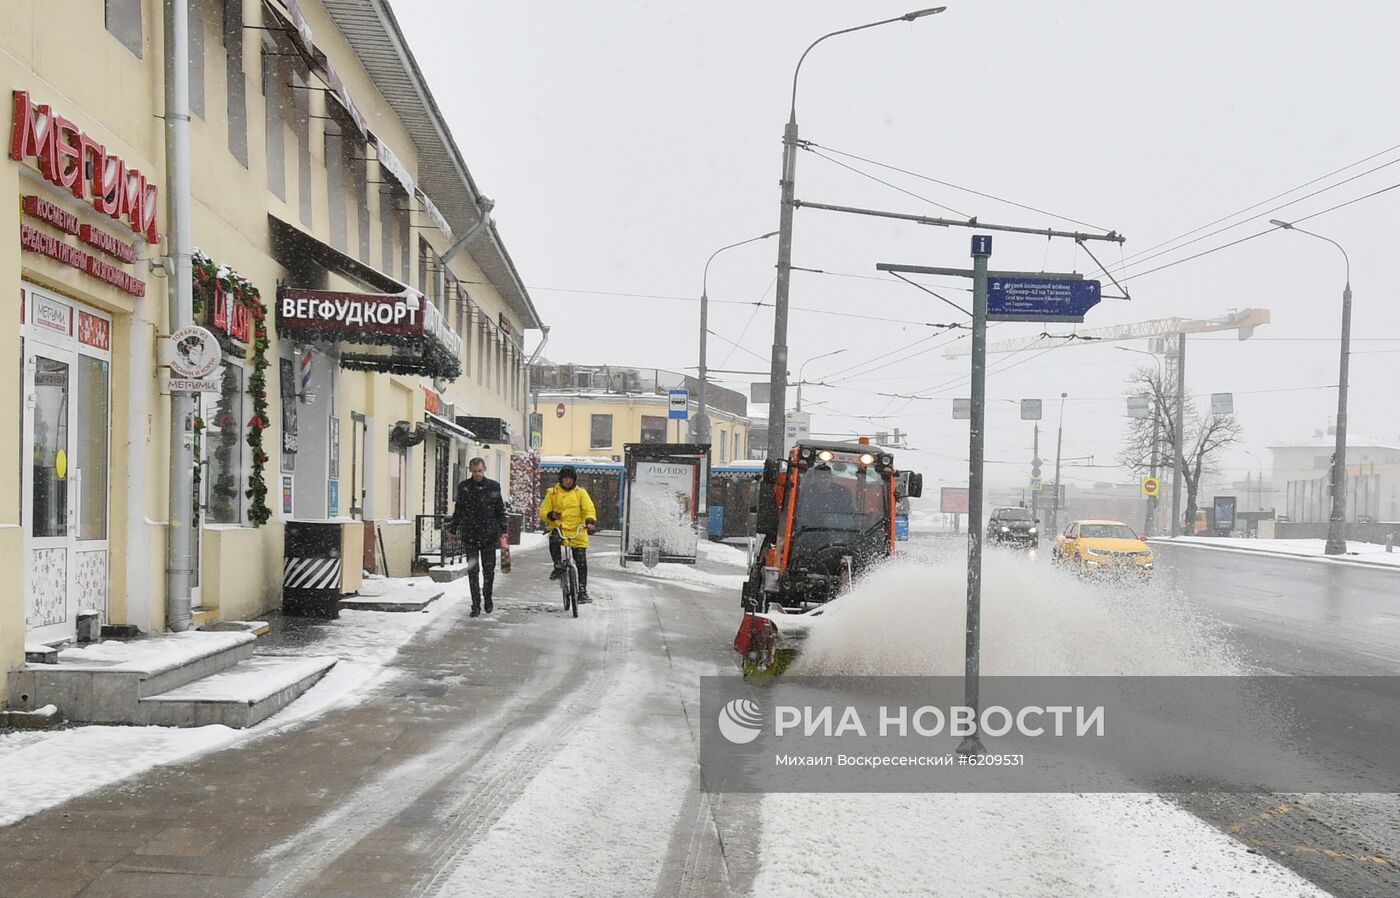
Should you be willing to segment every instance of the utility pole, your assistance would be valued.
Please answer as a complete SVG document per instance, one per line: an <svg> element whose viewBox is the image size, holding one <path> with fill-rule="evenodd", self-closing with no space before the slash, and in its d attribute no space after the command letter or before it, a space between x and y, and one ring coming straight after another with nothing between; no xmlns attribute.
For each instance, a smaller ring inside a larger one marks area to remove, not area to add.
<svg viewBox="0 0 1400 898"><path fill-rule="evenodd" d="M1059 532L1058 523L1058 514L1060 506L1061 482L1061 462L1063 427L1063 419L1064 403L1067 396L1067 392L1062 392L1061 397L1062 401L1061 405L1057 437L1054 495L1052 500L1051 531L1055 533Z"/></svg>
<svg viewBox="0 0 1400 898"><path fill-rule="evenodd" d="M1041 461L1038 450L1039 436L1039 425L1037 420L1034 425L1034 434L1032 468L1032 479L1040 478L1040 469ZM1033 487L1031 491L1031 511L1033 521L1038 521L1038 499L1040 490Z"/></svg>
<svg viewBox="0 0 1400 898"><path fill-rule="evenodd" d="M973 302L971 384L971 412L969 458L968 537L968 561L965 662L965 705L973 711L974 729L958 746L958 754L979 755L985 751L975 728L979 713L981 564L984 448L985 440L985 402L987 295L987 260L991 252L991 236L973 235L971 245L973 264Z"/></svg>
<svg viewBox="0 0 1400 898"><path fill-rule="evenodd" d="M1181 498L1182 480L1185 468L1184 449L1184 426L1186 334L1183 332L1178 335L1178 344L1176 366L1176 390L1174 432L1173 440L1175 457L1173 477L1172 510L1172 536L1183 535L1189 531L1182 520Z"/></svg>

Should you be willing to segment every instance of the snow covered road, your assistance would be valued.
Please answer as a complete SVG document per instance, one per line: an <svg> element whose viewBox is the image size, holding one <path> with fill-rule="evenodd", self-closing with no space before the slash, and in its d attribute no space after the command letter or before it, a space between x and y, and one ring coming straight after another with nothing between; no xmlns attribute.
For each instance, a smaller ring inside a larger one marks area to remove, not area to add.
<svg viewBox="0 0 1400 898"><path fill-rule="evenodd" d="M359 701L250 741L153 769L0 830L1 894L41 892L56 868L86 895L317 896L848 896L852 895L1027 896L1319 896L1327 894L1177 805L1152 795L708 795L701 787L697 754L700 676L730 672L742 551L706 545L696 568L619 569L614 541L598 540L589 591L598 599L575 620L564 615L538 550L518 553L516 573L501 579L496 615L472 621L457 602L399 652ZM33 865L38 845L59 862ZM891 618L907 630L910 616Z"/></svg>

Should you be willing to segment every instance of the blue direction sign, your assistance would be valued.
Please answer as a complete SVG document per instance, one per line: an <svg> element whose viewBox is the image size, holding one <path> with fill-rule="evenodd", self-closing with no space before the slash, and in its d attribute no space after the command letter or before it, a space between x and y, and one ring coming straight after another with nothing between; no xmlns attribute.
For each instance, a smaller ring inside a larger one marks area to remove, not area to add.
<svg viewBox="0 0 1400 898"><path fill-rule="evenodd" d="M988 279L988 321L1005 321L1082 322L1087 311L1101 301L1101 284L1098 280L1050 279L993 276Z"/></svg>

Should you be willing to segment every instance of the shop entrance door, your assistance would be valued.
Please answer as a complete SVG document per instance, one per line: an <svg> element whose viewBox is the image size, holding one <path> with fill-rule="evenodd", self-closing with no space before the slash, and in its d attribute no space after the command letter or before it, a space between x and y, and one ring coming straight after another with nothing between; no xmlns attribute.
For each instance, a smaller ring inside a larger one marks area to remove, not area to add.
<svg viewBox="0 0 1400 898"><path fill-rule="evenodd" d="M111 321L106 316L26 284L22 330L22 522L28 566L25 594L26 639L41 642L61 641L75 635L78 610L98 610L106 620L108 601L108 466Z"/></svg>

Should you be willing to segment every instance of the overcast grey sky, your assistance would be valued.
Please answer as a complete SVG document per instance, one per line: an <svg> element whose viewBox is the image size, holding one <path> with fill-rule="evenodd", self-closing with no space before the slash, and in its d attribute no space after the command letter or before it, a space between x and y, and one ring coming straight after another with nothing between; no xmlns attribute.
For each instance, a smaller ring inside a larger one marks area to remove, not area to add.
<svg viewBox="0 0 1400 898"><path fill-rule="evenodd" d="M1228 333L1195 337L1188 346L1188 389L1199 395L1231 390L1249 448L1310 436L1335 412L1342 259L1331 246L1297 234L1272 233L1159 272L1149 269L1263 230L1268 217L1295 218L1400 182L1400 147L1310 189L1396 161L1348 184L1152 260L1135 260L1132 254L1400 143L1396 93L1400 3L1314 3L953 0L945 14L831 39L805 63L796 103L802 136L819 144L1124 233L1125 246L1092 245L1116 275L1125 258L1133 301L1101 303L1085 328L1178 315L1210 317L1241 307L1268 307L1275 322L1244 344ZM700 270L714 248L777 228L781 138L793 68L805 45L825 32L906 12L915 2L574 2L570 0L392 0L395 10L480 187L498 202L493 216L553 335L546 354L555 361L683 368L696 365ZM964 481L968 426L950 417L968 362L921 350L946 343L931 330L917 323L958 321L959 313L909 286L875 276L877 261L966 267L970 232L798 210L793 264L860 277L795 273L791 299L794 310L789 338L792 372L807 358L846 348L808 367L808 380L828 377L844 389L806 387L816 431L906 430L931 481ZM1400 442L1400 316L1399 189L1313 219L1308 225L1348 247L1355 298L1350 430ZM1079 345L991 358L990 399L1044 398L1051 451L1059 394L1066 391L1065 452L1111 463L1122 440L1124 378L1145 358L1116 350L1136 343ZM1065 221L847 159L842 160L955 213L802 152L798 158L797 197L811 200L1035 226L1076 227ZM772 309L724 303L772 299L775 239L721 255L711 268L711 367L765 370L772 339ZM1024 483L1032 435L1011 401L989 405L987 458L992 482ZM992 268L1097 271L1072 242L997 234ZM1127 480L1122 470L1069 469L1066 481ZM991 330L993 340L1040 332L1040 325L1006 323ZM1226 462L1234 477L1255 469L1254 460L1237 451ZM877 395L937 389L934 400L913 402ZM965 284L936 278L961 305ZM873 321L822 312L895 318L908 323Z"/></svg>

